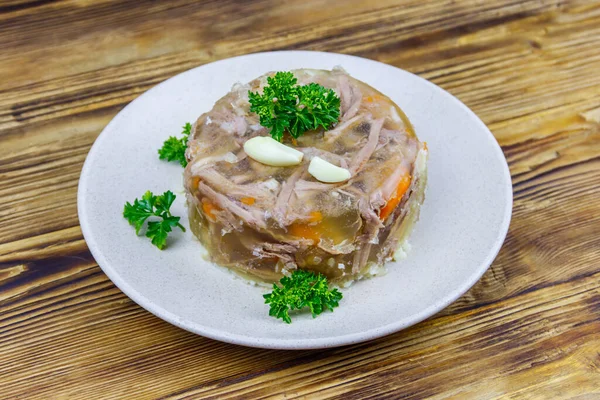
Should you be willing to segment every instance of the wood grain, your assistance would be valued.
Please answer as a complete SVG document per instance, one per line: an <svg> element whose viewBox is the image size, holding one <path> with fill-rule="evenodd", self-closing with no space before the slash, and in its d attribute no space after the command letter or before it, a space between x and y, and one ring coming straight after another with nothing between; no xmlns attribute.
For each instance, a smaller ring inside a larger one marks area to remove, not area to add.
<svg viewBox="0 0 600 400"><path fill-rule="evenodd" d="M0 2L0 287L0 399L311 398L368 399L372 398L439 399L600 399L600 75L600 1L516 1L351 0L343 2L321 0L289 1L92 1L12 0ZM509 162L514 188L514 212L507 240L492 267L467 294L437 315L409 329L372 342L323 351L290 352L245 348L212 341L175 328L144 311L121 293L100 270L84 243L77 218L76 189L83 160L99 132L122 107L152 86L180 72L211 61L250 52L284 49L324 50L359 55L395 65L425 77L454 94L474 110L493 131Z"/></svg>

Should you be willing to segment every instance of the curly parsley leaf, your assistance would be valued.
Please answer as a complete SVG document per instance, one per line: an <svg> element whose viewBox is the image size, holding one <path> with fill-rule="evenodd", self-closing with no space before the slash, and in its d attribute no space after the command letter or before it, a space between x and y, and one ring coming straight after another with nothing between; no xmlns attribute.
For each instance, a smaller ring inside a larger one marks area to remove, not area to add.
<svg viewBox="0 0 600 400"><path fill-rule="evenodd" d="M327 279L323 275L303 270L295 270L290 277L284 277L280 280L281 286L273 283L273 292L263 295L266 304L270 304L270 308L269 315L281 319L288 324L292 322L289 312L292 310L300 310L306 307L310 308L313 318L320 314L327 309L333 311L333 308L338 307L343 295L337 288L329 290Z"/></svg>
<svg viewBox="0 0 600 400"><path fill-rule="evenodd" d="M271 129L271 135L275 140L282 141L284 132L288 131L292 137L297 138L307 131L314 130L319 128L328 129L337 122L340 115L340 99L333 90L314 83L302 86L297 85L297 80L291 72L278 72L272 77L268 77L262 94L249 91L250 111L255 113L259 116L261 125Z"/></svg>
<svg viewBox="0 0 600 400"><path fill-rule="evenodd" d="M160 196L156 196L154 204L155 204L156 210L159 214L168 213L170 216L169 210L174 201L176 197L171 191L167 191Z"/></svg>
<svg viewBox="0 0 600 400"><path fill-rule="evenodd" d="M171 135L163 144L163 145L158 151L159 157L161 160L174 161L178 161L183 167L187 167L187 160L185 154L187 147L188 138L191 133L192 126L190 123L186 123L183 127L182 133L183 137L179 138Z"/></svg>
<svg viewBox="0 0 600 400"><path fill-rule="evenodd" d="M160 195L156 196L148 190L139 201L136 197L133 203L127 202L124 207L123 215L135 229L138 235L145 221L151 217L157 217L161 219L160 221L153 220L148 222L145 236L151 239L151 242L161 250L165 248L168 234L173 228L178 227L185 232L185 228L179 223L180 217L174 216L170 213L170 208L176 197L170 190Z"/></svg>

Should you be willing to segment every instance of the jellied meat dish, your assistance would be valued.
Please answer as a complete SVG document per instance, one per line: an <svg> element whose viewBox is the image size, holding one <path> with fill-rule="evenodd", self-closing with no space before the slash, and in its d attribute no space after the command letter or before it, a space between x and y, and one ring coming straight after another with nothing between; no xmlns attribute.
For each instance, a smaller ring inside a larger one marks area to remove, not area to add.
<svg viewBox="0 0 600 400"><path fill-rule="evenodd" d="M257 161L244 152L244 145L249 139L259 136L269 136L269 129L260 125L258 115L250 111L249 91L261 93L272 73L261 76L246 84L238 84L195 122L188 144L185 181L192 230L207 250L212 261L253 280L272 282L298 268L321 273L334 283L344 284L380 273L384 264L403 252L404 244L419 214L426 187L426 166L428 151L425 143L419 141L409 120L393 101L367 84L353 78L340 68L331 71L304 69L291 71L301 86L313 82L334 90L340 100L339 120L328 130L320 129L309 132L295 139L286 134L282 143L303 153L302 163L292 166L270 166ZM348 171L350 178L343 182L327 183L315 179L308 171L309 163L316 156Z"/></svg>

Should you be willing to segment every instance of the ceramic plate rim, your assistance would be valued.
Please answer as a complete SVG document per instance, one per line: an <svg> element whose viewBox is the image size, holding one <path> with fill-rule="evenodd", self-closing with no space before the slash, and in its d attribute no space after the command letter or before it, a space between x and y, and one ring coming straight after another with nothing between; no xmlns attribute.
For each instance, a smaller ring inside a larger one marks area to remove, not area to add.
<svg viewBox="0 0 600 400"><path fill-rule="evenodd" d="M509 196L505 205L503 218L498 235L486 258L463 284L441 297L433 304L410 317L382 326L355 333L317 338L290 339L272 338L265 339L248 335L241 335L207 327L193 321L185 319L157 305L150 299L140 293L120 276L107 260L88 224L89 211L86 207L86 186L89 180L91 162L103 142L108 137L104 133L110 130L118 115L130 108L144 96L148 96L177 77L208 65L224 62L230 62L247 57L258 57L275 53L282 54L289 53L296 58L304 53L332 55L337 53L289 50L246 54L201 65L176 75L152 87L124 107L106 126L95 140L85 160L79 180L77 201L78 215L83 235L89 249L100 268L119 289L136 303L156 316L185 330L213 339L234 344L269 349L291 349L295 350L325 348L347 345L374 339L394 333L420 322L440 311L458 299L482 277L498 254L507 235L512 215L513 197L511 178L509 168L501 148L491 132L475 113L453 95L440 87L410 72L373 60L345 54L341 56L361 62L367 61L395 68L418 79L424 84L434 87L434 89L471 115L486 135L485 139L493 141L495 154L503 165L503 176Z"/></svg>

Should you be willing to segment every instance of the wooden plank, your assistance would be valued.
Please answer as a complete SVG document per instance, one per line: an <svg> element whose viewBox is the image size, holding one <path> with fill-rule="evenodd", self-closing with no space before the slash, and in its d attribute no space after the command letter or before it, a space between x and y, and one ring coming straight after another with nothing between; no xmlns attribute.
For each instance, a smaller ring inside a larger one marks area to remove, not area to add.
<svg viewBox="0 0 600 400"><path fill-rule="evenodd" d="M104 110L105 107L111 107L110 115L120 108L114 104L128 101L137 96L143 89L133 91L124 99L113 93L120 93L120 87L138 87L142 83L149 79L149 84L145 84L144 89L155 83L174 72L172 69L161 71L161 65L169 65L169 60L163 60L164 64L160 63L153 68L153 63L149 62L137 63L123 70L118 79L114 79L111 88L105 94L95 95L116 73L116 68L111 68L95 72L96 79L92 79L93 73L78 75L71 79L61 79L53 85L48 98L44 92L41 98L37 90L33 90L28 96L34 96L28 99L25 88L22 93L16 89L13 93L14 98L7 98L6 102L12 101L16 98L22 99L24 104L39 104L41 112L36 108L19 105L22 121L18 122L15 120L7 123L8 129L2 130L0 134L7 135L8 144L13 152L25 148L27 153L17 153L16 157L2 162L10 168L16 168L9 161L13 159L18 159L19 163L28 162L34 163L40 160L28 157L31 150L26 148L32 137L30 132L36 132L35 136L36 140L46 140L49 131L63 133L67 124L71 125L72 120L67 121L59 119L66 116L84 119L77 124L82 128L90 122L94 123L93 127L88 128L87 132L91 132L88 141L82 142L78 153L72 153L76 160L65 161L77 163L70 169L72 174L77 174L89 145L99 129L109 118ZM503 132L513 131L517 125L519 139L524 142L534 136L542 137L554 134L568 124L578 126L577 122L586 122L572 120L573 114L565 120L558 118L553 118L555 112L561 117L567 110L556 112L553 108L549 111L545 103L537 101L538 96L529 98L536 101L529 101L532 107L537 107L533 112L525 117L518 116L510 121L517 121L510 124L504 124L493 131L502 138ZM551 97L564 100L563 108L567 105L581 110L588 111L593 107L600 107L599 85L579 90L572 85L571 81L560 78L559 75L564 75L565 71L558 71L556 79L562 79L563 85L559 94L551 93ZM497 82L498 70L496 66L498 59L494 62L481 66L474 66L463 71L458 75L451 72L444 76L445 82L454 83L448 80L453 77L457 80L456 87L470 88L471 91L480 91L479 86L486 86L487 78ZM521 83L517 80L511 80L490 88L488 95L492 100L498 98L499 94L494 93L493 89L518 93L522 91ZM485 119L494 121L495 115L503 115L512 108L512 98L508 97L507 101L503 103L504 107L497 106L496 114L486 114L484 110L479 110L476 101L472 107ZM508 60L516 64L516 68L524 69L528 68L532 71L539 71L542 67L535 62L540 56L532 53L530 57L524 57L523 61ZM589 81L588 77L595 79L594 65L590 64L585 70L577 70L578 74L585 76L580 81ZM579 150L588 152L588 157L593 158L598 155L597 146L593 147L588 146ZM23 215L26 226L32 226L30 216L35 215L28 209ZM512 169L519 173L522 168L530 168L530 166L523 167L509 158ZM563 31L556 29L556 39L571 41L570 37L564 35ZM553 156L558 149L549 149L548 154L536 156L543 161L544 157ZM549 80L552 66L547 66L543 75L545 80ZM30 178L28 169L23 168L18 171L20 176ZM70 134L78 140L82 138L81 132L71 130ZM59 87L69 87L73 94L66 94L59 91ZM575 104L569 104L565 96L572 94L572 98L586 100L575 100ZM580 140L588 141L587 130L579 136ZM11 185L10 191L20 191L19 184ZM485 51L481 56L481 60L488 59L491 55ZM68 141L71 136L63 136L53 135L56 137ZM489 40L490 35L484 32L482 36L485 40ZM6 214L14 215L14 210L7 208ZM102 115L100 121L93 120L96 115ZM464 95L456 93L470 105ZM145 74L158 74L158 77L149 77ZM22 128L9 128L17 123ZM441 71L453 68L440 66ZM49 122L58 117L58 124ZM563 146L570 146L569 137ZM556 162L564 162L569 158L562 158ZM31 196L31 192L24 192L23 196ZM25 231L14 238L24 237ZM71 185L74 190L74 180L70 179ZM35 182L31 182L29 187L35 187ZM515 112L519 112L520 107L515 107ZM540 121L546 121L544 125L540 126ZM529 71L526 76L535 75ZM573 28L569 25L565 29L570 30ZM442 45L441 52L447 51ZM98 110L99 114L94 114L94 110ZM529 147L536 144L530 142ZM533 27L534 32L539 27ZM184 64L186 68L192 65ZM50 191L56 188L48 187ZM9 201L15 198L9 196ZM9 118L16 118L12 114ZM8 110L4 115L9 115ZM528 20L526 26L530 26ZM59 145L63 146L60 140ZM72 207L67 210L72 211Z"/></svg>
<svg viewBox="0 0 600 400"><path fill-rule="evenodd" d="M432 1L330 2L323 0L279 3L272 0L249 2L223 1L192 2L22 1L0 4L0 190L0 398L97 398L222 398L394 398L473 399L595 398L600 396L600 234L600 76L600 3L593 1ZM99 132L122 107L145 90L179 72L221 58L248 52L295 48L344 52L372 58L415 72L445 88L472 108L492 130L509 160L515 195L513 219L507 240L494 265L467 294L433 318L400 333L365 344L324 351L288 352L251 349L219 343L187 333L150 315L125 297L102 273L87 250L78 225L76 209L77 180L86 154Z"/></svg>
<svg viewBox="0 0 600 400"><path fill-rule="evenodd" d="M95 283L84 290L75 285L65 286L63 295L51 300L53 305L31 304L40 315L28 318L16 313L0 338L3 348L0 383L5 397L26 391L32 397L44 397L56 391L53 382L60 381L62 394L67 398L92 396L100 391L116 397L134 393L150 398L169 394L173 383L195 388L173 398L184 398L190 395L220 398L263 398L285 392L291 397L315 394L330 397L361 398L402 389L408 398L418 399L446 392L448 385L459 393L474 391L468 384L477 376L473 388L493 384L497 387L519 385L511 380L515 373L533 379L539 372L557 365L569 376L577 377L579 384L573 391L600 393L598 370L590 369L587 361L598 362L593 353L599 343L600 292L597 273L450 316L441 316L389 337L369 343L324 351L289 352L252 349L218 343L184 332L142 312L115 289L98 291L109 283L99 274L82 272L79 279ZM136 376L137 389L132 393L130 377ZM23 345L27 345L28 353L24 358L20 351Z"/></svg>

